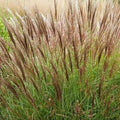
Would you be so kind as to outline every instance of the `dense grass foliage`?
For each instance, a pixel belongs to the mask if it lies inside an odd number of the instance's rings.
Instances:
[[[13,14],[10,10],[9,12],[11,19],[3,18],[4,26],[1,22],[2,30],[5,26],[8,32],[10,41],[6,42],[6,37],[1,37],[0,40],[0,119],[3,120],[80,120],[78,119],[87,120],[89,119],[94,120],[120,120],[120,66],[119,62],[120,58],[119,50],[120,38],[120,7],[118,3],[114,4],[110,1],[101,3],[97,1],[88,0],[88,2],[79,1],[76,5],[75,2],[68,2],[68,7],[65,12],[58,14],[56,2],[54,15],[51,11],[48,16],[43,16],[36,8],[32,13],[28,10],[25,11],[25,16],[21,17],[18,13]],[[4,34],[7,34],[5,29]]]
[[[8,40],[9,36],[6,28],[5,27],[2,17],[0,19],[0,35],[6,40]]]

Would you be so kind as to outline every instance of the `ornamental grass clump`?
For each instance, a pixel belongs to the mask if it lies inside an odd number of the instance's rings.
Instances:
[[[33,13],[26,9],[24,17],[21,17],[17,12],[14,14],[8,9],[10,15],[11,15],[10,19],[3,18],[4,24],[7,28],[10,39],[9,45],[1,36],[0,41],[0,80],[0,107],[1,119],[18,120],[23,119],[27,120],[29,119],[34,120],[39,119],[46,120],[53,119],[57,120],[62,119],[66,120],[69,119],[101,119],[99,120],[108,119],[119,119],[120,109],[120,96],[119,94],[120,90],[119,83],[120,75],[119,60],[120,20],[120,6],[116,3],[115,5],[112,1],[100,3],[101,2],[89,0],[87,1],[68,2],[65,10],[58,14],[57,9],[57,5],[55,2],[55,10],[54,15],[51,11],[46,17],[35,8]]]

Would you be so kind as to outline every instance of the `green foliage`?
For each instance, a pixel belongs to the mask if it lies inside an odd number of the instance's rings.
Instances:
[[[0,17],[0,33],[1,37],[2,37],[6,40],[8,40],[9,36],[6,28],[3,21],[2,17]]]

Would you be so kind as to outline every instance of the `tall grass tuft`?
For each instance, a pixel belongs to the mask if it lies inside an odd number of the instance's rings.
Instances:
[[[36,8],[32,13],[27,9],[25,10],[25,14],[23,18],[19,13],[12,13],[9,9],[8,11],[11,16],[10,19],[3,18],[4,24],[7,29],[10,39],[9,45],[1,36],[0,41],[0,80],[0,113],[1,119],[18,120],[23,119],[28,120],[43,119],[41,120],[53,119],[57,120],[62,119],[66,120],[69,119],[101,119],[99,120],[108,119],[119,119],[120,109],[120,94],[119,96],[120,89],[119,74],[120,70],[119,66],[120,24],[120,7],[117,3],[113,4],[112,0],[108,2],[92,1],[93,0],[84,1],[78,0],[80,1],[73,1],[66,3],[68,5],[65,11],[62,11],[58,16],[57,5],[55,1],[55,10],[52,14],[52,10],[47,16],[43,16]]]

